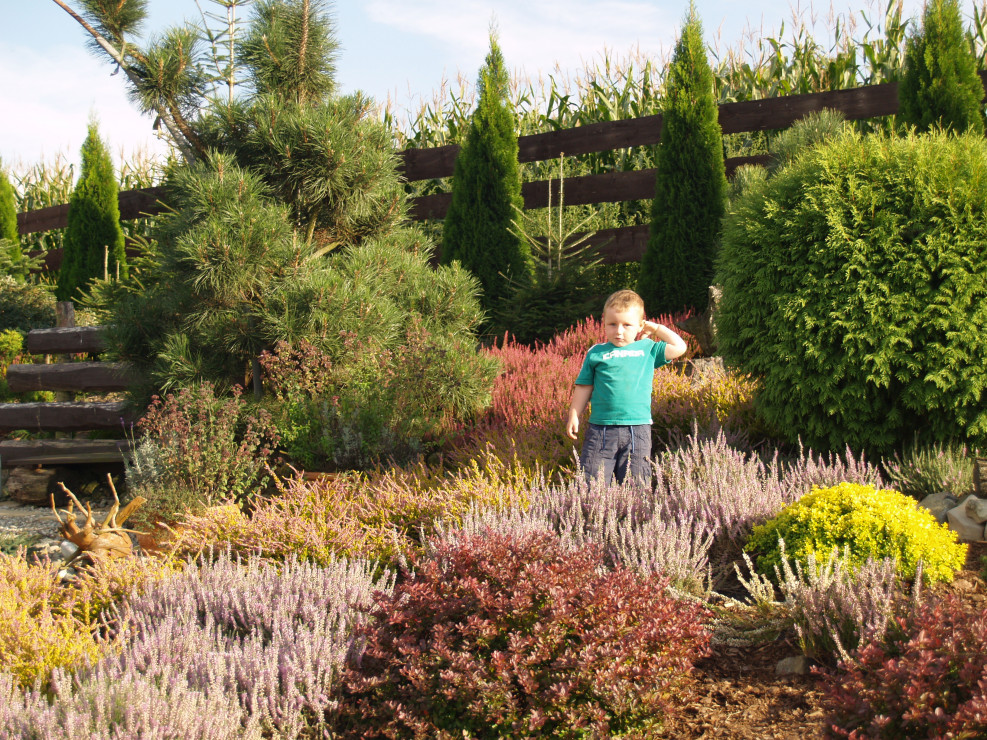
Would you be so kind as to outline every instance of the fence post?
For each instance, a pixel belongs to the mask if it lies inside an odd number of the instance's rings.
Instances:
[[[75,320],[74,303],[71,301],[56,302],[55,308],[56,312],[56,326],[59,328],[74,328],[76,324]],[[75,393],[68,391],[56,391],[55,396],[56,402],[70,402],[75,400]],[[56,439],[69,439],[73,438],[73,434],[69,432],[56,432]],[[71,361],[67,355],[62,354],[56,359],[56,363]]]

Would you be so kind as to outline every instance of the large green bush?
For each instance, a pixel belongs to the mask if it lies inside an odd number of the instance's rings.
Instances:
[[[17,211],[15,193],[5,170],[0,167],[0,274],[19,274],[22,258],[19,234],[16,217]]]
[[[672,312],[687,308],[705,310],[713,273],[727,191],[722,138],[714,89],[714,77],[707,59],[700,21],[693,6],[676,47],[668,75],[668,88],[662,112],[663,118],[661,142],[658,148],[656,190],[652,203],[650,239],[641,263],[638,290],[652,314]]]
[[[444,223],[441,259],[444,265],[457,260],[478,278],[482,287],[482,305],[489,311],[512,293],[512,282],[526,282],[528,271],[526,245],[511,227],[516,211],[522,207],[517,135],[514,111],[508,100],[508,75],[502,54],[494,37],[490,38],[490,49],[479,77],[479,102],[470,122],[466,138],[455,164],[451,204]]]
[[[718,279],[723,284],[723,299],[716,323],[721,350],[728,363],[764,381],[757,406],[771,427],[816,447],[884,452],[916,439],[931,443],[955,438],[975,441],[987,438],[987,344],[982,331],[987,322],[987,144],[979,136],[914,135],[899,139],[848,133],[806,153],[765,182],[751,186],[734,204],[726,222]]]
[[[110,154],[99,135],[96,123],[90,123],[87,137],[82,147],[80,177],[69,203],[63,257],[56,294],[60,301],[76,300],[95,278],[104,277],[104,267],[109,276],[126,267],[124,236],[120,223],[118,196],[119,191]]]
[[[935,126],[958,132],[969,131],[982,134],[984,130],[984,86],[977,72],[977,61],[970,48],[963,28],[960,8],[957,0],[929,0],[925,7],[922,28],[907,39],[904,72],[899,88],[899,114],[902,121],[924,132]]]

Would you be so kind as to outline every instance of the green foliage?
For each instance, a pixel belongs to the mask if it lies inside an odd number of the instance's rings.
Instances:
[[[841,483],[829,488],[816,488],[763,524],[755,526],[744,549],[757,553],[757,569],[770,576],[781,564],[782,549],[777,540],[782,539],[787,557],[806,566],[812,553],[818,562],[825,562],[833,550],[844,554],[848,564],[858,566],[870,559],[895,558],[898,574],[907,579],[915,578],[917,565],[921,560],[923,577],[928,582],[951,581],[956,571],[964,566],[967,546],[957,542],[957,535],[944,524],[939,524],[931,512],[919,506],[913,498],[892,490],[876,490],[872,485]]]
[[[707,59],[700,20],[692,6],[674,52],[663,110],[662,138],[658,150],[656,191],[652,203],[650,239],[641,264],[638,290],[651,313],[673,312],[686,308],[704,311],[708,298],[708,287],[712,283],[714,258],[720,241],[720,222],[725,209],[726,183],[722,139],[714,90],[714,79]]]
[[[977,59],[971,53],[963,27],[959,3],[955,0],[929,0],[925,7],[922,28],[908,39],[906,46],[904,75],[899,87],[899,117],[905,124],[914,126],[922,133],[935,126],[958,133],[967,131],[982,134],[984,130],[984,86],[977,72]]]
[[[987,347],[980,331],[987,321],[987,256],[981,246],[987,241],[987,146],[981,137],[938,134],[898,139],[849,133],[804,155],[759,187],[751,188],[732,208],[726,224],[718,278],[724,291],[717,322],[720,350],[728,363],[764,381],[757,408],[771,426],[818,449],[854,449],[885,453],[916,440],[926,444],[953,439],[972,443],[987,438],[987,412],[982,401],[987,379]]]
[[[512,220],[522,205],[517,136],[514,112],[507,97],[508,75],[500,49],[495,38],[491,36],[490,49],[479,77],[480,96],[465,139],[456,161],[453,179],[452,200],[444,223],[441,260],[444,265],[457,261],[481,282],[483,307],[489,311],[511,294],[511,281],[524,282],[528,279],[528,249],[512,228]]]
[[[0,275],[0,330],[14,329],[24,334],[33,329],[54,327],[56,321],[55,312],[55,299],[46,285],[20,282],[10,276]]]
[[[17,214],[15,193],[5,169],[0,168],[0,270],[0,274],[21,275],[20,265],[22,258],[20,239],[17,224]]]
[[[768,169],[772,172],[790,163],[800,154],[840,134],[845,128],[845,117],[842,112],[829,109],[810,113],[779,134],[771,143],[771,162]]]
[[[114,176],[112,160],[95,123],[90,123],[87,137],[82,147],[80,177],[70,200],[63,255],[56,294],[60,301],[77,300],[80,292],[84,292],[95,278],[104,277],[104,264],[107,275],[116,275],[119,269],[125,275],[126,265],[124,238],[120,222],[118,199],[118,186]]]

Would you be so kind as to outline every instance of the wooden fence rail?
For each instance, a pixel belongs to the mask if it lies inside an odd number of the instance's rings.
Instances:
[[[896,82],[850,89],[723,104],[719,106],[719,121],[724,134],[786,128],[809,113],[829,108],[843,112],[849,121],[895,114],[898,108],[898,86]],[[519,162],[553,159],[563,154],[576,155],[660,143],[662,124],[662,115],[599,123],[519,137]],[[566,181],[566,202],[571,205],[649,199],[653,197],[655,170],[604,173],[571,178]],[[409,182],[451,177],[460,146],[448,145],[429,149],[408,149],[402,152],[401,172]],[[640,259],[647,241],[647,227],[632,226],[598,231],[589,241],[596,246],[604,262],[626,262]],[[130,219],[159,213],[165,209],[160,200],[165,190],[159,187],[120,192],[121,219]],[[22,235],[66,226],[68,205],[59,205],[18,215],[18,228]],[[410,215],[417,220],[444,218],[451,199],[449,192],[411,198]],[[547,206],[549,187],[557,187],[557,182],[537,181],[523,184],[525,208],[532,209]],[[734,157],[726,161],[728,174],[744,163],[764,163],[766,157]],[[48,258],[48,266],[53,269],[60,261],[53,249]],[[987,90],[987,74],[980,72],[982,82]]]

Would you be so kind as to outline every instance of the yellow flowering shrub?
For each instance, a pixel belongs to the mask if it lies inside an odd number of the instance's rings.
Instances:
[[[898,574],[907,579],[914,577],[919,559],[922,563],[925,582],[951,581],[955,573],[965,562],[967,545],[958,543],[956,534],[910,497],[890,489],[877,490],[874,486],[844,482],[829,488],[814,487],[811,492],[781,511],[776,517],[754,528],[744,549],[757,553],[758,570],[772,576],[776,566],[780,566],[779,537],[784,540],[787,558],[805,563],[813,552],[818,561],[825,561],[834,548],[841,554],[846,547],[850,564],[860,565],[870,558],[896,558]]]

